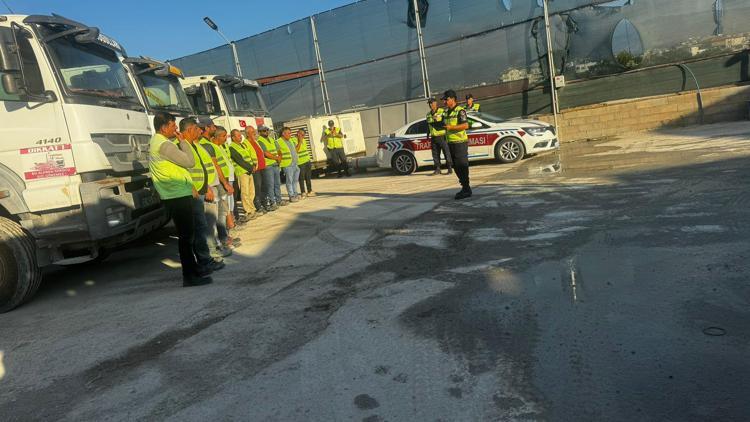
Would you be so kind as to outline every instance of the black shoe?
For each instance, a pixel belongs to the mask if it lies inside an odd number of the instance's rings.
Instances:
[[[340,173],[338,175],[337,173],[337,178],[342,178],[343,175]]]
[[[462,190],[458,192],[455,196],[455,200],[460,200],[468,198],[472,196],[472,192],[471,188],[463,188]]]
[[[446,174],[451,175],[449,174],[453,174],[453,170],[449,168]]]
[[[183,276],[183,287],[187,287],[200,286],[204,285],[211,284],[213,280],[210,276],[203,276],[196,274],[188,276]]]
[[[432,171],[434,172],[429,175],[432,176],[443,174],[438,170],[434,170],[436,171]]]
[[[208,268],[213,272],[218,271],[222,269],[226,266],[225,262],[223,260],[221,261],[215,260],[210,264],[209,263]]]
[[[353,175],[348,171],[344,174],[346,174],[346,177],[350,177]]]

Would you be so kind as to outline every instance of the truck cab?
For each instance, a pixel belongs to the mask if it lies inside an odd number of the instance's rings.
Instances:
[[[273,128],[273,124],[261,95],[258,82],[251,80],[229,75],[202,75],[204,76],[185,77],[181,82],[196,113],[210,116],[217,125],[223,126],[228,130],[236,129],[243,130],[248,126],[256,127],[263,125]]]
[[[153,132],[153,118],[156,112],[167,112],[177,117],[178,121],[195,114],[180,81],[184,76],[180,69],[167,63],[141,56],[142,57],[133,57],[123,58],[123,62],[128,66],[132,80],[137,89],[138,95],[149,116],[149,122]]]
[[[0,136],[3,140],[0,150],[0,313],[9,310],[32,298],[41,280],[41,267],[52,264],[71,264],[97,258],[102,251],[118,246],[151,232],[164,224],[166,217],[148,173],[148,148],[151,132],[149,121],[121,59],[126,53],[118,42],[100,33],[99,29],[55,15],[0,15]]]

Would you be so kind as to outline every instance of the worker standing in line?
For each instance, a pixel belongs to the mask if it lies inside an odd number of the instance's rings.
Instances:
[[[295,144],[299,159],[300,175],[299,182],[300,198],[304,198],[310,196],[316,196],[315,192],[312,191],[311,181],[312,177],[312,165],[308,145],[306,141],[306,134],[304,129],[299,129],[296,134],[296,136],[291,138],[292,142]]]
[[[442,174],[441,169],[441,161],[440,157],[442,152],[445,158],[447,169],[447,174],[452,174],[452,161],[450,151],[445,138],[446,132],[445,127],[444,116],[445,112],[443,108],[439,108],[436,98],[431,98],[427,100],[430,108],[427,114],[426,118],[429,130],[428,136],[431,142],[431,147],[433,160],[435,167],[434,171],[431,175],[437,175]]]
[[[230,155],[224,148],[227,138],[227,132],[225,128],[221,126],[217,126],[211,139],[211,146],[204,146],[210,154],[213,151],[218,169],[225,180],[217,187],[218,201],[218,217],[216,223],[216,235],[218,239],[220,247],[230,250],[241,245],[241,240],[230,236],[227,224],[227,218],[230,212],[229,207],[229,199],[233,193],[234,167],[231,160]]]
[[[263,146],[267,167],[270,167],[273,183],[273,189],[268,193],[272,208],[289,204],[288,202],[283,200],[281,196],[280,165],[282,157],[277,144],[276,141],[269,137],[269,128],[263,125],[258,128],[259,135],[258,140],[259,144]]]
[[[149,169],[155,188],[159,194],[161,201],[174,223],[178,237],[178,247],[184,287],[204,285],[213,282],[207,274],[201,274],[192,248],[192,240],[194,236],[194,224],[192,216],[193,200],[197,194],[194,190],[190,173],[188,169],[195,165],[192,149],[188,142],[183,139],[179,139],[179,147],[169,140],[177,136],[177,128],[174,115],[163,112],[157,112],[154,118],[154,127],[157,133],[150,139],[149,150]]]
[[[211,254],[207,241],[209,230],[206,215],[205,203],[215,201],[213,190],[208,188],[214,183],[217,176],[213,162],[207,151],[198,144],[202,131],[194,118],[185,118],[180,122],[178,135],[182,136],[190,144],[195,162],[194,166],[189,169],[195,191],[197,195],[193,201],[193,218],[195,229],[192,245],[200,271],[208,273],[222,269],[225,265],[223,261],[214,259]]]
[[[296,146],[291,140],[291,129],[288,127],[282,127],[281,136],[279,140],[280,149],[282,153],[282,160],[280,164],[285,176],[285,183],[290,202],[298,202],[300,198],[298,189],[299,175],[300,171],[298,165],[298,155]]]
[[[253,203],[257,215],[264,215],[267,211],[265,204],[269,189],[273,188],[273,179],[269,176],[264,177],[266,166],[266,161],[263,150],[257,141],[254,127],[248,126],[245,130],[245,138],[242,142],[247,151],[249,152],[255,166],[252,175],[255,191],[255,197]]]
[[[338,172],[337,177],[340,178],[345,173],[347,177],[351,176],[344,147],[344,139],[347,135],[343,133],[340,128],[335,127],[335,124],[333,120],[328,120],[328,128],[325,129],[323,135],[323,140],[331,156],[331,161],[333,166],[333,170]]]
[[[252,174],[255,164],[246,148],[243,144],[241,131],[237,130],[233,130],[231,136],[232,141],[229,147],[230,156],[235,166],[235,170],[239,181],[241,195],[240,198],[244,214],[240,219],[240,223],[244,223],[257,217],[253,201],[255,196],[254,184],[252,178]]]
[[[198,125],[202,130],[202,136],[197,143],[210,155],[210,162],[204,164],[208,167],[213,167],[216,177],[213,178],[207,189],[212,191],[213,201],[206,201],[205,206],[207,229],[206,238],[212,255],[224,257],[230,256],[232,253],[231,249],[224,246],[228,241],[228,232],[226,228],[226,221],[221,222],[220,213],[227,206],[222,203],[222,198],[226,198],[227,192],[233,192],[233,188],[224,175],[225,171],[219,163],[219,157],[213,143],[210,141],[214,136],[217,129],[212,119],[204,116],[197,119]],[[226,162],[222,164],[226,167]]]
[[[466,98],[466,110],[469,112],[479,112],[480,110],[480,104],[474,101],[473,95],[472,94],[468,94],[465,98]]]
[[[467,130],[469,127],[468,120],[466,111],[463,107],[458,105],[455,90],[449,90],[444,92],[443,99],[446,107],[444,120],[445,120],[446,139],[449,147],[454,169],[462,188],[455,196],[456,201],[467,198],[472,197],[472,192],[469,182],[468,140]]]

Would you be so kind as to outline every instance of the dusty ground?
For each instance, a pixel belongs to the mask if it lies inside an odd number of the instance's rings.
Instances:
[[[608,141],[565,144],[561,153],[531,158],[513,166],[486,164],[472,167],[476,196],[460,204],[450,199],[457,188],[452,177],[374,175],[349,179],[314,181],[321,195],[256,221],[265,231],[257,238],[250,227],[240,235],[246,241],[209,288],[180,288],[175,241],[166,230],[114,255],[103,264],[51,271],[35,301],[0,318],[0,420],[338,420],[384,421],[513,420],[641,421],[744,420],[750,413],[750,302],[748,220],[750,169],[750,124],[739,123],[641,135]]]

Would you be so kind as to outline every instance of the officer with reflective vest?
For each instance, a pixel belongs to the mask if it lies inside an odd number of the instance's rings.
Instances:
[[[450,152],[453,162],[453,167],[458,178],[462,188],[455,196],[456,200],[464,199],[472,196],[472,191],[469,182],[468,139],[467,129],[469,129],[469,125],[466,111],[463,107],[458,105],[456,93],[452,89],[444,92],[443,99],[445,107],[445,121],[446,139],[449,146]]]
[[[271,170],[273,180],[273,190],[269,192],[269,197],[271,201],[271,207],[283,206],[288,204],[288,202],[283,200],[281,194],[280,163],[283,157],[275,140],[270,138],[270,129],[264,125],[261,125],[258,129],[259,134],[258,141],[264,151],[264,155],[266,159],[267,165]]]
[[[189,169],[194,189],[198,195],[193,201],[193,217],[195,229],[195,234],[193,238],[193,250],[200,268],[208,269],[214,271],[224,267],[223,261],[215,260],[212,256],[207,241],[209,233],[213,233],[213,229],[210,230],[206,217],[205,202],[212,202],[216,199],[213,190],[209,188],[216,182],[218,176],[211,155],[198,143],[203,132],[194,118],[185,118],[180,123],[180,133],[190,145],[195,162],[194,166]]]
[[[304,129],[300,128],[297,132],[295,137],[290,138],[296,147],[298,155],[298,163],[300,170],[299,184],[300,186],[300,197],[303,198],[317,195],[312,190],[311,182],[312,176],[312,166],[310,154],[306,138],[306,134]]]
[[[235,172],[240,188],[240,202],[245,214],[240,216],[239,221],[242,224],[257,217],[254,201],[257,194],[252,174],[255,169],[255,161],[250,152],[243,142],[240,130],[232,130],[232,141],[229,145],[228,151],[235,167]]]
[[[474,101],[473,94],[469,94],[465,96],[467,104],[466,105],[466,110],[469,112],[479,112],[480,110],[480,104]]]
[[[205,202],[205,208],[208,230],[206,235],[211,254],[225,257],[232,254],[231,247],[227,247],[228,240],[229,236],[226,228],[226,219],[222,224],[220,216],[222,213],[226,214],[226,199],[228,191],[233,193],[233,188],[229,183],[224,174],[218,160],[219,156],[211,140],[214,136],[217,128],[212,119],[206,116],[202,116],[197,119],[198,126],[202,128],[203,134],[197,143],[210,155],[210,162],[206,164],[209,167],[213,167],[216,176],[206,189],[212,191],[213,200]]]
[[[191,145],[183,138],[179,139],[177,146],[170,139],[177,137],[177,127],[174,116],[164,112],[156,112],[154,119],[154,127],[157,133],[150,139],[149,152],[149,169],[154,186],[160,196],[161,202],[173,221],[178,235],[178,247],[183,279],[183,286],[188,287],[208,284],[213,281],[207,272],[200,269],[193,253],[192,240],[194,236],[193,207],[193,198],[198,196],[193,186],[191,175],[188,169],[193,167],[195,163]]]
[[[331,119],[328,123],[328,128],[324,128],[323,139],[330,156],[332,167],[329,171],[329,173],[338,171],[337,177],[341,177],[345,173],[347,177],[351,176],[344,148],[344,139],[347,135],[343,133],[340,128],[335,127],[335,122]]]
[[[441,174],[441,161],[440,156],[442,150],[447,166],[447,174],[452,174],[452,161],[450,151],[445,138],[446,133],[444,119],[445,112],[443,108],[439,108],[436,98],[429,98],[428,103],[430,110],[427,112],[426,119],[429,131],[428,136],[431,142],[431,146],[433,161],[436,166],[432,175],[436,175]]]

